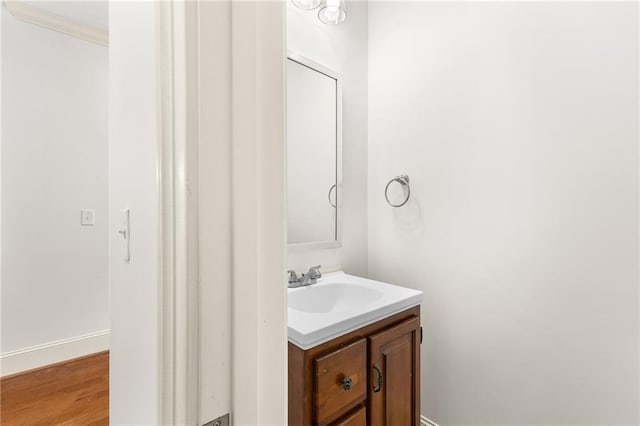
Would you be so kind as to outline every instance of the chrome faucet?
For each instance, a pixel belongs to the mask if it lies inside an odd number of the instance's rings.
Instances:
[[[321,265],[316,265],[318,266],[311,267],[306,274],[301,274],[299,278],[294,270],[288,270],[289,275],[288,284],[288,288],[295,288],[308,285],[315,284],[320,277],[321,279],[321,273],[320,271]]]

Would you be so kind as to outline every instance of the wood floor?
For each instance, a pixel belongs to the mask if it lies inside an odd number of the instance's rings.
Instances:
[[[108,425],[109,403],[109,352],[100,353],[0,379],[0,422],[3,426],[26,425]]]

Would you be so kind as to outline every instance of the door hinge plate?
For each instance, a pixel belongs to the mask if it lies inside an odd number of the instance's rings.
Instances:
[[[229,420],[230,417],[228,413],[215,419],[203,425],[204,426],[228,426],[230,425]]]

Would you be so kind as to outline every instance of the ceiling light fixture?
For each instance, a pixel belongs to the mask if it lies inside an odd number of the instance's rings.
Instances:
[[[315,9],[321,4],[322,0],[291,0],[294,5],[303,10],[311,10]]]
[[[326,24],[331,24],[336,25],[341,23],[345,21],[346,17],[345,4],[344,0],[326,0],[325,5],[318,12],[318,17],[320,21]]]
[[[318,19],[325,24],[337,25],[345,21],[346,17],[345,0],[324,0],[324,4],[318,12]],[[319,7],[323,2],[323,0],[290,0],[297,7],[303,10],[313,10]]]

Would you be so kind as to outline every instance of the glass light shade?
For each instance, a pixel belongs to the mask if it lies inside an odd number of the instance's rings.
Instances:
[[[320,5],[322,0],[291,0],[294,5],[301,9],[306,10],[312,10],[316,8]]]
[[[328,24],[332,24],[336,25],[341,23],[345,21],[346,17],[346,12],[344,6],[344,0],[327,0],[325,6],[321,8],[318,12],[318,17],[323,23]]]

